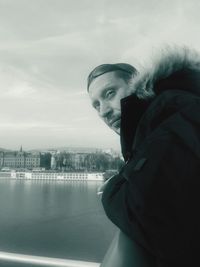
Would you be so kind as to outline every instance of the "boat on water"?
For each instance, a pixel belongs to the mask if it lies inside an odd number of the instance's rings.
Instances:
[[[11,170],[4,172],[0,172],[0,177],[2,178],[21,179],[32,180],[30,179],[37,180],[41,179],[44,180],[57,180],[68,181],[72,180],[83,181],[103,181],[104,179],[104,173],[100,172],[58,172],[38,171],[21,171]]]

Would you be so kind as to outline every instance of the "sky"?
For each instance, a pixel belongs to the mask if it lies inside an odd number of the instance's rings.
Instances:
[[[103,63],[127,62],[134,65],[140,70],[149,59],[151,54],[161,47],[166,44],[187,45],[198,50],[200,46],[200,37],[199,32],[200,18],[199,14],[200,6],[200,0],[122,0],[78,0],[0,0],[0,147],[10,149],[19,149],[21,145],[25,149],[32,149],[76,146],[120,149],[119,142],[119,137],[102,122],[91,106],[86,88],[87,74],[96,66]]]

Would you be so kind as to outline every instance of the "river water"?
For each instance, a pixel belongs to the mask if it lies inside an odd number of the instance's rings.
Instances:
[[[97,189],[103,182],[87,181],[67,181],[21,180],[0,179],[0,251],[28,254],[41,256],[101,262],[105,253],[108,248],[116,230],[115,226],[109,221],[104,213],[101,203],[100,198],[97,194]]]

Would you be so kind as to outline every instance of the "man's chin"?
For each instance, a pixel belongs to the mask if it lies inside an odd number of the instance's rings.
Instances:
[[[119,136],[120,134],[120,128],[112,128],[112,130],[114,130]]]
[[[118,121],[113,124],[112,123],[111,129],[115,131],[119,136],[120,134],[120,120]]]
[[[116,127],[109,125],[108,125],[111,130],[112,130],[119,135],[120,135],[120,127]]]

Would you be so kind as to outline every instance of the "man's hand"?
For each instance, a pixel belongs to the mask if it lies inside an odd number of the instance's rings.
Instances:
[[[97,191],[97,195],[101,195],[100,196],[104,193],[103,192],[105,189],[110,180],[115,179],[113,178],[117,175],[114,175],[112,176],[107,180],[99,187]]]

